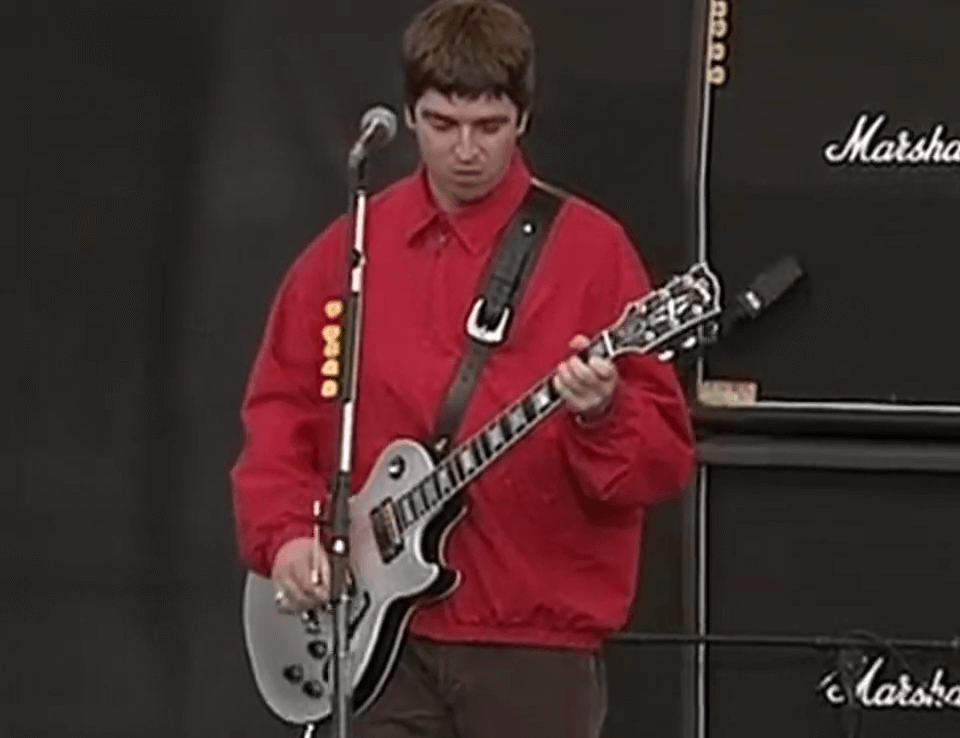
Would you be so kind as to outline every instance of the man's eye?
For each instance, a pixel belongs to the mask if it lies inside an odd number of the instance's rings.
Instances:
[[[486,123],[479,126],[482,133],[490,135],[495,134],[501,129],[501,123]]]

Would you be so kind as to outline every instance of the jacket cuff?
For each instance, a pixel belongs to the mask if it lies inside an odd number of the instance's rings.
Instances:
[[[579,430],[588,434],[601,434],[616,424],[621,410],[622,401],[620,390],[618,387],[604,412],[598,416],[589,418],[573,412],[568,413],[572,420],[574,426]]]
[[[280,529],[270,537],[264,549],[264,575],[270,578],[277,552],[288,542],[297,538],[313,536],[313,526],[309,523],[297,522],[288,524]]]

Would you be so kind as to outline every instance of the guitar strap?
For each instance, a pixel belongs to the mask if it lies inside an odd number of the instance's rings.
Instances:
[[[442,458],[449,450],[484,363],[491,350],[504,342],[522,293],[557,215],[567,195],[562,190],[534,179],[523,202],[506,229],[498,253],[488,274],[485,292],[475,301],[467,321],[468,346],[449,385],[445,401],[438,414],[434,435],[429,447],[436,458]]]

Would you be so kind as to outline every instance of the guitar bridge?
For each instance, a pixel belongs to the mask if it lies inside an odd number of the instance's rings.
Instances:
[[[375,539],[382,561],[388,563],[397,557],[405,549],[400,525],[395,506],[392,500],[388,499],[372,510],[370,514],[371,523]]]

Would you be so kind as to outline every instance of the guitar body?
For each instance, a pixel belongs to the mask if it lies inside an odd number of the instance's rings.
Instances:
[[[359,714],[377,698],[393,670],[407,624],[416,606],[424,601],[444,597],[459,584],[459,575],[444,565],[442,552],[446,536],[466,510],[461,497],[451,498],[436,515],[402,531],[403,550],[386,563],[380,554],[370,513],[428,475],[435,467],[428,452],[417,442],[402,440],[390,444],[381,454],[365,486],[350,499],[350,524],[352,591],[348,621],[350,663],[354,713]],[[299,724],[323,722],[333,713],[333,621],[328,612],[313,611],[300,615],[279,612],[275,600],[275,587],[270,580],[252,572],[247,576],[243,600],[243,621],[248,654],[257,687],[270,708],[283,720]]]

